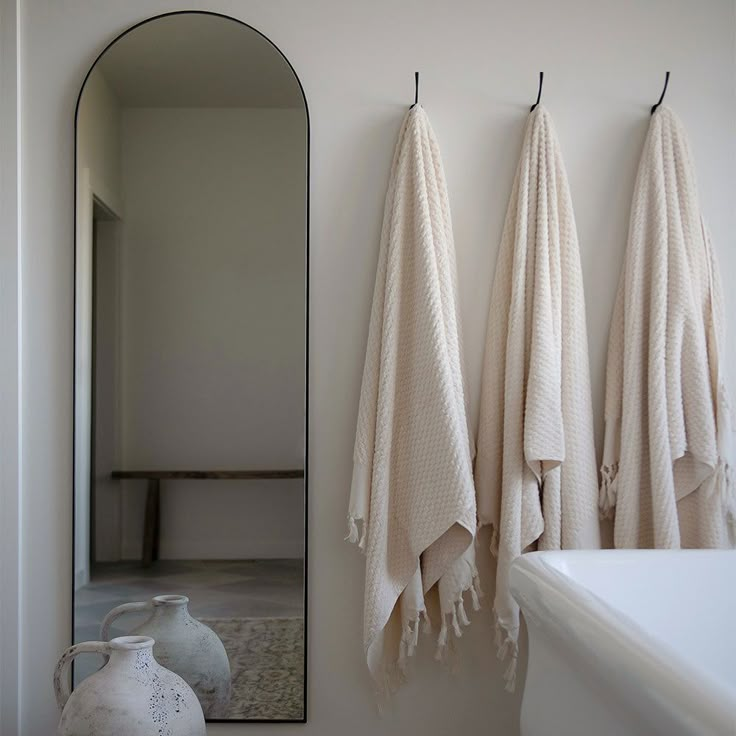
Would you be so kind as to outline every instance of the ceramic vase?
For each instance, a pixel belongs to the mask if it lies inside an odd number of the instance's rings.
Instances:
[[[158,664],[153,655],[154,639],[140,636],[127,636],[113,639],[109,642],[87,642],[75,645],[65,651],[58,663],[54,675],[54,687],[58,705],[62,712],[57,734],[61,736],[122,736],[206,736],[206,727],[202,709],[195,694],[182,678]],[[70,695],[68,687],[67,669],[73,658],[82,653],[98,653],[109,657],[107,664],[97,672],[83,680]]]
[[[123,614],[131,612],[150,612],[149,618],[130,633],[155,639],[153,654],[160,664],[183,678],[196,694],[206,718],[211,719],[227,718],[231,689],[231,675],[228,657],[222,642],[214,631],[191,616],[188,610],[188,597],[181,595],[159,595],[146,602],[137,602],[124,604],[111,610],[103,621],[101,629],[101,640],[108,640],[111,623]]]

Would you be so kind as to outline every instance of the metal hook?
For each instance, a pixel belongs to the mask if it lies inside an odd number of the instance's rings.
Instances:
[[[543,84],[544,72],[539,72],[539,82],[538,95],[535,103],[530,107],[530,112],[533,112],[535,108],[539,105],[541,98]]]
[[[670,76],[670,72],[667,70],[665,80],[664,87],[660,97],[657,103],[651,107],[651,114],[653,114],[662,103],[666,93]]]
[[[415,99],[413,105],[410,107],[412,107],[418,104],[419,88],[419,71],[415,72]]]

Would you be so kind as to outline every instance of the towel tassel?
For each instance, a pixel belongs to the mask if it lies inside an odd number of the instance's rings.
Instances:
[[[436,653],[435,654],[435,659],[439,661],[443,660],[445,649],[447,645],[447,639],[448,631],[446,622],[443,615],[443,622],[439,633]]]
[[[505,688],[507,692],[513,693],[515,689],[516,674],[518,657],[516,653],[512,657],[510,662],[504,673],[504,679],[506,683]]]
[[[464,602],[462,596],[461,597],[457,605],[460,622],[465,626],[469,626],[470,622],[466,614],[464,606]]]
[[[457,605],[454,604],[452,614],[452,624],[454,632],[457,638],[462,638],[462,632],[459,625],[457,613]]]
[[[617,484],[616,482],[619,469],[618,461],[608,465],[601,466],[601,485],[599,495],[599,506],[601,518],[612,518],[617,500]]]
[[[398,663],[399,670],[403,673],[406,669],[407,651],[407,645],[405,635],[403,635],[400,643]]]
[[[501,631],[500,626],[496,624],[494,640],[494,644],[498,652],[503,643]]]
[[[484,597],[484,593],[481,586],[479,573],[475,568],[473,571],[473,578],[470,589],[473,603],[473,607],[475,611],[479,611],[481,608],[480,599]]]
[[[427,610],[425,609],[421,613],[424,617],[424,625],[423,630],[425,634],[429,634],[432,630],[432,626],[430,618]]]
[[[508,692],[513,692],[515,688],[515,683],[518,655],[518,643],[508,632],[498,619],[496,618],[495,644],[497,648],[497,658],[502,661],[510,654],[510,661],[504,673],[504,679],[506,683],[505,688]]]
[[[344,540],[354,544],[359,542],[359,534],[356,522],[354,517],[348,515],[348,534]]]
[[[490,550],[492,554],[495,558],[498,558],[499,552],[499,538],[498,531],[494,525],[492,533],[490,546]]]
[[[474,583],[470,588],[472,601],[473,610],[477,612],[481,610],[481,608],[478,589]]]
[[[408,656],[413,656],[416,650],[418,643],[420,620],[421,619],[417,618],[411,630],[411,638],[408,645]]]

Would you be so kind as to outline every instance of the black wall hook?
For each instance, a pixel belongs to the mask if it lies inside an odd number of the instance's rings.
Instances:
[[[657,103],[651,107],[651,114],[653,114],[662,103],[666,93],[670,76],[670,72],[667,70],[665,80],[664,87],[660,97]]]
[[[415,96],[414,103],[410,106],[412,107],[418,104],[419,88],[419,71],[415,72]]]
[[[544,72],[539,72],[539,82],[538,95],[535,103],[530,107],[530,112],[533,112],[535,108],[539,105],[541,98],[543,84]]]

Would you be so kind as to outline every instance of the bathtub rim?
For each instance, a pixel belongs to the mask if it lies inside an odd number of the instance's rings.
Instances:
[[[621,550],[577,551],[531,552],[523,555],[513,563],[510,578],[512,594],[520,606],[530,633],[529,667],[534,656],[534,640],[537,635],[545,636],[558,654],[573,666],[603,682],[608,699],[627,711],[637,711],[646,721],[653,720],[660,727],[680,730],[672,732],[723,736],[736,733],[736,693],[707,670],[679,654],[662,640],[656,638],[629,616],[573,578],[564,568],[577,556],[595,556],[602,561],[609,555],[626,556],[640,560],[642,556],[673,554],[671,550]],[[730,554],[712,550],[681,550],[676,554]]]

